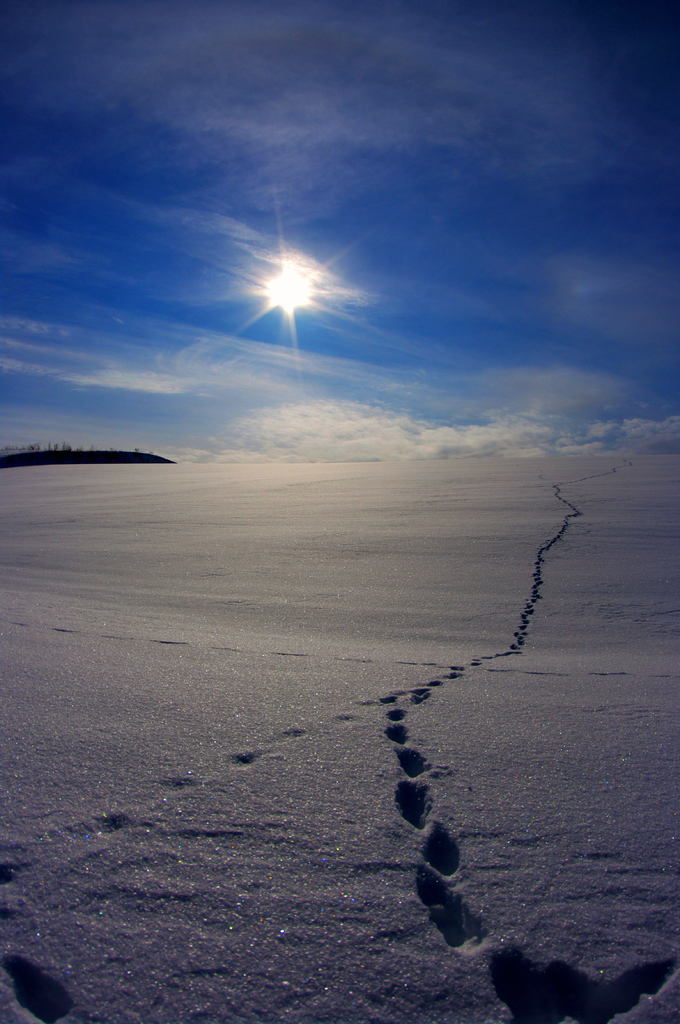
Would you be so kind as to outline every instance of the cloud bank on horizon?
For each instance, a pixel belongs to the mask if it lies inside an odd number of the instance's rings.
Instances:
[[[4,266],[0,342],[0,371],[4,385],[0,445],[66,439],[73,443],[148,448],[182,459],[237,461],[444,458],[462,455],[680,451],[677,327],[680,311],[677,283],[678,34],[672,10],[661,5],[499,3],[341,4],[336,0],[247,3],[40,0],[30,6],[10,1],[2,11],[3,136],[12,143],[0,175]],[[309,282],[311,301],[290,315],[267,300],[268,287],[284,261],[292,261]]]

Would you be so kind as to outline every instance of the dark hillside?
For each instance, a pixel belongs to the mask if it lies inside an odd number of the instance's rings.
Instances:
[[[137,463],[173,463],[173,461],[153,454],[133,451],[98,450],[86,451],[54,450],[50,451],[31,451],[10,453],[0,457],[0,468],[8,468],[43,465],[70,464],[88,464],[93,463],[102,464]]]

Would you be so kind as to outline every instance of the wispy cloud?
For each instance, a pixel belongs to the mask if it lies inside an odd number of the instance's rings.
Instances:
[[[478,424],[457,427],[437,425],[408,415],[358,403],[318,401],[266,410],[235,425],[232,432],[236,445],[217,456],[226,461],[272,460],[277,461],[361,461],[436,459],[465,454],[495,454],[510,450],[516,453],[534,454],[542,450],[539,442],[547,440],[547,430],[535,423],[514,419],[482,425]]]
[[[617,374],[583,370],[567,366],[493,368],[461,371],[454,353],[431,355],[426,365],[384,365],[379,357],[371,361],[371,346],[366,346],[366,356],[337,356],[301,350],[289,344],[272,344],[183,325],[150,320],[134,322],[132,340],[145,337],[144,349],[128,343],[127,333],[106,335],[106,350],[96,348],[102,333],[54,325],[42,325],[35,321],[15,322],[14,336],[0,336],[0,355],[8,372],[47,375],[81,388],[126,390],[170,395],[194,395],[221,406],[229,395],[239,411],[302,399],[355,399],[368,404],[376,400],[441,423],[480,420],[493,416],[548,416],[572,419],[616,414],[631,397],[631,383]]]
[[[114,369],[108,369],[89,374],[65,373],[60,374],[61,379],[69,383],[82,387],[104,388],[118,390],[139,391],[154,394],[180,394],[186,391],[186,387],[179,379],[160,373],[136,370],[126,371]]]
[[[598,422],[590,425],[589,432],[595,442],[602,444],[605,449],[620,448],[651,454],[680,453],[680,416],[675,415],[656,420],[645,418],[628,418],[618,421]]]
[[[406,5],[395,5],[389,16],[370,5],[343,13],[334,3],[208,5],[205,19],[182,4],[93,4],[77,2],[42,6],[39,17],[14,13],[9,40],[15,49],[6,69],[11,95],[19,82],[24,103],[39,102],[53,109],[82,113],[124,110],[151,124],[171,126],[215,158],[228,147],[240,146],[252,172],[243,176],[243,188],[267,192],[265,202],[271,203],[272,189],[285,188],[290,202],[292,185],[306,194],[361,180],[368,172],[366,160],[381,153],[431,146],[467,151],[539,174],[560,172],[579,177],[614,144],[614,102],[606,109],[601,85],[596,94],[575,21],[563,10],[545,19],[542,47],[536,47],[522,19],[511,14],[486,18],[459,9],[444,21]],[[48,95],[42,93],[45,75],[52,84]]]
[[[676,273],[659,259],[651,258],[644,262],[610,256],[597,258],[592,254],[571,252],[552,259],[546,267],[548,281],[547,304],[553,318],[568,322],[576,331],[585,328],[601,337],[610,338],[627,346],[637,346],[643,338],[648,351],[653,346],[665,359],[677,357],[676,326],[680,319],[680,294],[678,290]]]
[[[501,409],[524,415],[578,418],[620,411],[624,403],[630,401],[632,389],[630,381],[617,373],[582,369],[572,366],[556,365],[539,367],[530,365],[508,368],[496,368],[481,374],[476,396],[476,414]]]
[[[1,234],[0,262],[17,274],[26,274],[74,271],[84,262],[82,256],[67,249],[64,245],[54,242],[39,241],[27,237],[24,233],[3,227]]]
[[[46,367],[39,364],[32,363],[6,356],[0,356],[0,368],[8,373],[20,373],[39,376],[51,376],[55,373]]]
[[[229,433],[231,444],[220,449],[215,442],[210,450],[178,450],[176,454],[186,459],[246,462],[257,461],[330,462],[423,460],[496,455],[516,456],[595,454],[611,451],[680,452],[680,417],[671,417],[664,421],[624,420],[604,426],[597,422],[573,424],[567,430],[564,423],[548,416],[508,415],[491,418],[485,423],[440,425],[406,414],[397,414],[387,409],[355,402],[314,401],[266,409],[233,424]]]

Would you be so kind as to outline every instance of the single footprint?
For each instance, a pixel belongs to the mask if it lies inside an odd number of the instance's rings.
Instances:
[[[262,756],[262,751],[246,751],[244,752],[231,755],[230,760],[235,764],[244,766],[249,765]]]
[[[421,865],[418,869],[416,880],[417,893],[421,901],[429,909],[430,919],[438,929],[449,946],[458,947],[471,940],[479,942],[485,933],[479,918],[471,913],[459,894],[450,891],[442,879],[428,867]]]
[[[0,866],[0,884],[7,884],[11,882],[16,874],[20,869],[18,865],[10,863],[2,863]]]
[[[654,994],[660,989],[674,966],[674,961],[668,960],[639,965],[625,971],[612,982],[593,981],[583,972],[562,961],[553,961],[545,966],[533,962],[516,947],[498,953],[492,958],[490,966],[491,976],[497,995],[512,1011],[514,1024],[557,1024],[567,1017],[581,1024],[606,1024],[619,1014],[625,1013],[637,1004],[642,994]]]
[[[409,780],[403,780],[398,783],[395,794],[395,801],[403,818],[417,829],[424,828],[432,803],[427,786],[422,783],[413,782]]]
[[[440,822],[434,822],[423,847],[423,855],[428,864],[441,874],[451,876],[458,868],[460,860],[460,854],[458,846],[445,827]]]
[[[395,722],[401,721],[405,718],[406,712],[401,709],[394,709],[389,711],[388,711],[386,716],[390,721]]]
[[[385,735],[392,741],[399,744],[404,744],[408,737],[408,733],[406,727],[399,723],[395,723],[388,726],[385,730]]]
[[[124,812],[112,812],[103,815],[101,821],[102,827],[110,831],[116,831],[125,828],[132,824],[131,819]]]
[[[427,770],[430,766],[427,761],[420,752],[413,748],[407,747],[403,747],[395,751],[400,765],[404,772],[411,778],[417,777]]]
[[[18,955],[3,958],[2,965],[12,979],[17,1002],[45,1024],[52,1024],[67,1014],[73,1005],[73,1001],[62,984],[27,959]]]

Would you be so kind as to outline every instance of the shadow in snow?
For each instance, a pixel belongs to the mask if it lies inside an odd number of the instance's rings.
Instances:
[[[11,882],[16,874],[20,869],[18,865],[9,863],[2,863],[0,866],[0,884],[7,884]]]
[[[430,765],[420,752],[413,748],[407,747],[402,747],[396,750],[396,754],[400,765],[405,774],[412,778],[419,776],[428,769]]]
[[[422,783],[413,782],[408,780],[403,780],[398,783],[395,794],[395,800],[402,816],[406,821],[418,829],[424,828],[432,803],[427,786]]]
[[[400,744],[404,744],[408,737],[408,733],[406,727],[401,724],[391,724],[385,730],[385,734],[387,738],[396,743]]]
[[[416,889],[421,902],[429,909],[431,921],[438,929],[449,946],[458,947],[470,940],[479,941],[485,934],[479,918],[471,913],[460,895],[449,890],[443,880],[427,866],[420,864],[416,877]]]
[[[428,864],[443,875],[451,875],[459,868],[460,854],[458,846],[445,827],[439,822],[435,821],[423,847],[423,855]]]
[[[51,1024],[67,1014],[72,1007],[73,1002],[64,986],[30,961],[22,956],[15,955],[3,958],[2,964],[12,980],[17,1002],[45,1024]]]
[[[612,1018],[633,1008],[639,1001],[642,994],[654,994],[660,989],[675,964],[672,960],[654,962],[629,969],[611,982],[593,981],[584,973],[557,959],[544,966],[533,962],[518,949],[514,948],[494,955],[491,962],[491,977],[499,998],[508,1005],[513,1014],[513,1024],[558,1024],[568,1017],[582,1024],[607,1024]]]

